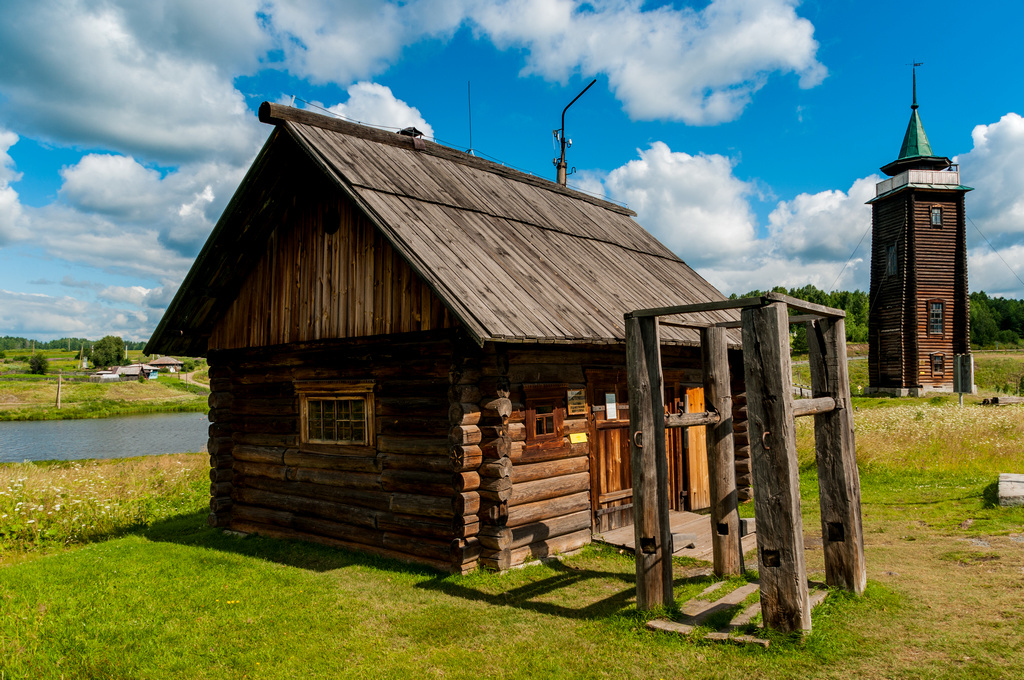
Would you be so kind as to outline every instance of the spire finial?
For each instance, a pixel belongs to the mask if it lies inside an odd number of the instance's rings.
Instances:
[[[912,65],[913,93],[912,110],[916,110],[918,107],[916,95],[916,67],[925,65],[923,62],[918,62],[914,61],[911,65]]]

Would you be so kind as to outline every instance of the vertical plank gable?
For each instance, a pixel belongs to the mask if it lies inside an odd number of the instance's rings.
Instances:
[[[455,327],[455,318],[390,244],[350,202],[335,194],[318,200],[307,201],[305,210],[294,210],[283,218],[266,244],[265,252],[212,332],[210,349],[232,349]]]

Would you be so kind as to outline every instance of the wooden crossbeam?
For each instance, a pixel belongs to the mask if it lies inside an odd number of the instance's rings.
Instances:
[[[665,417],[665,427],[670,428],[678,428],[695,426],[714,425],[721,422],[721,415],[716,412],[696,412],[692,413],[681,413],[667,414]]]
[[[834,396],[808,399],[795,400],[793,404],[793,413],[794,417],[798,417],[826,413],[836,410],[839,406]]]
[[[789,309],[819,317],[834,318],[845,318],[846,313],[842,310],[812,303],[786,295],[772,292],[762,296],[756,297],[716,301],[686,305],[637,310],[626,314],[626,318],[637,318],[671,316],[692,313],[761,307],[780,302],[786,304]],[[730,322],[720,324],[727,327],[739,327],[730,325],[737,322]],[[697,325],[684,327],[702,327]]]

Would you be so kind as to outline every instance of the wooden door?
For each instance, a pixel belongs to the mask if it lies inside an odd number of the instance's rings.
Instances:
[[[630,462],[628,394],[625,371],[587,371],[587,392],[590,405],[590,445],[591,497],[594,531],[598,533],[632,524],[632,495]]]
[[[687,428],[687,497],[687,510],[699,510],[709,508],[710,504],[709,478],[705,426]],[[703,388],[697,387],[686,388],[686,398],[687,412],[703,412],[705,408],[704,393]]]
[[[591,495],[594,531],[598,533],[632,524],[632,489],[630,461],[628,397],[625,371],[587,370],[587,391],[590,408],[589,439],[591,443],[590,449]],[[668,486],[669,506],[671,510],[700,510],[710,506],[705,435],[704,427],[666,430],[666,453],[668,465]],[[666,413],[704,411],[703,388],[681,386],[679,382],[666,378],[665,407]]]

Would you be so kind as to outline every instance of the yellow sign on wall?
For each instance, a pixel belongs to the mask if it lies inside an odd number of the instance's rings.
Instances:
[[[583,432],[579,433],[572,433],[569,435],[570,441],[573,444],[583,443],[587,442],[587,433]]]

